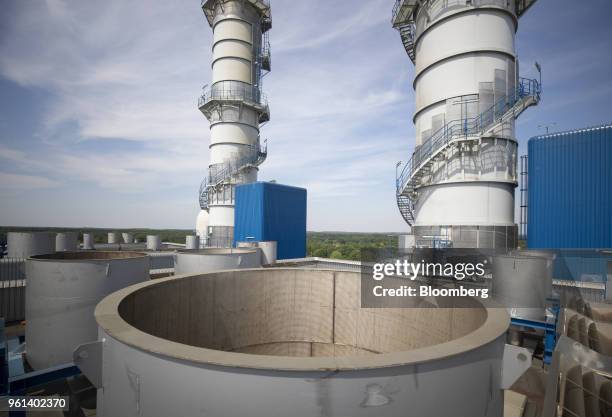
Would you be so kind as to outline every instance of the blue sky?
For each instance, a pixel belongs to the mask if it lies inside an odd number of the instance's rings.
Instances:
[[[4,0],[0,13],[0,225],[90,227],[193,228],[198,209],[197,190],[208,164],[209,124],[195,106],[202,86],[210,81],[211,32],[196,0],[106,0],[101,2],[49,0]],[[393,0],[346,0],[297,2],[293,0],[273,0],[272,71],[263,81],[270,102],[273,120],[263,128],[262,137],[269,139],[269,158],[260,170],[260,179],[306,187],[309,192],[309,230],[400,232],[408,230],[395,207],[394,190],[395,162],[408,159],[414,145],[412,77],[415,71],[389,21]],[[517,122],[521,154],[525,153],[528,138],[543,132],[539,125],[556,123],[554,131],[612,122],[612,27],[609,23],[612,5],[608,0],[590,0],[581,6],[571,0],[540,0],[520,22],[517,44],[522,76],[535,77],[534,61],[542,63],[544,78],[544,98],[540,106],[528,110]]]

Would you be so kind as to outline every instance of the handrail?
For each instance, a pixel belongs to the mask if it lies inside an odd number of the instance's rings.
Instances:
[[[198,101],[198,108],[200,108],[211,101],[215,100],[236,101],[241,101],[254,104],[264,108],[268,108],[268,103],[266,95],[260,91],[257,87],[246,88],[224,87],[218,88],[214,86],[204,91]]]
[[[262,36],[262,43],[260,51],[260,54],[262,61],[267,59],[269,68],[271,61],[271,50],[269,36],[268,32],[265,32]]]
[[[412,6],[416,6],[418,2],[417,0],[396,0],[396,1],[392,10],[392,17],[391,22],[393,26],[398,25],[402,23],[407,23],[403,21],[399,23],[397,22],[398,16],[405,2],[409,1],[413,2]]]
[[[255,152],[251,152],[234,162],[227,161],[219,165],[224,165],[220,170],[216,170],[209,169],[209,173],[201,183],[199,190],[199,199],[201,208],[204,209],[208,206],[208,189],[217,185],[227,179],[230,178],[242,169],[249,165],[254,166],[260,165],[267,158],[267,140],[265,140],[263,146],[258,142],[256,145],[248,145],[248,147]]]
[[[541,91],[541,87],[538,81],[534,79],[519,78],[519,84],[512,95],[502,97],[488,109],[476,117],[453,120],[447,123],[434,133],[419,147],[415,151],[410,159],[405,165],[399,176],[396,179],[396,184],[397,192],[401,193],[406,184],[420,166],[422,162],[432,155],[452,140],[462,137],[473,136],[484,132],[500,120],[521,100],[526,97],[533,96],[536,101],[540,99]]]

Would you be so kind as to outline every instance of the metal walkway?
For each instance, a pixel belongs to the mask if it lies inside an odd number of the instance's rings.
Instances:
[[[267,141],[264,141],[264,146],[258,145],[260,144],[249,146],[252,151],[247,155],[233,163],[224,163],[218,165],[223,165],[222,168],[217,170],[209,169],[209,174],[201,183],[199,191],[199,202],[202,210],[208,209],[209,205],[209,193],[225,183],[227,183],[241,171],[248,168],[257,167],[263,163],[267,157]]]
[[[415,151],[412,156],[396,179],[396,194],[398,207],[402,216],[409,225],[414,224],[414,206],[417,188],[422,187],[421,181],[425,175],[429,174],[434,163],[444,158],[444,151],[454,143],[465,141],[478,140],[482,137],[494,137],[495,130],[504,123],[517,118],[524,111],[529,107],[535,105],[540,101],[541,87],[537,80],[520,78],[518,86],[513,94],[501,98],[491,107],[476,117],[454,120],[445,124],[420,146]]]
[[[416,57],[416,47],[417,41],[415,21],[419,9],[425,9],[429,15],[440,13],[450,7],[456,7],[463,4],[467,7],[477,7],[491,5],[498,6],[499,0],[480,0],[477,6],[473,5],[469,0],[396,0],[392,12],[392,17],[391,22],[394,28],[400,32],[401,39],[405,49],[412,62],[415,63]],[[519,18],[538,0],[516,0],[513,12]]]

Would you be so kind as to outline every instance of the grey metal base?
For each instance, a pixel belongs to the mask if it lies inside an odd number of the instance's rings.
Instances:
[[[516,225],[510,226],[478,226],[463,225],[459,226],[413,226],[412,230],[415,236],[415,241],[416,247],[437,248],[444,248],[448,247],[457,248],[475,248],[498,249],[505,249],[509,250],[516,249],[518,245],[518,229]]]

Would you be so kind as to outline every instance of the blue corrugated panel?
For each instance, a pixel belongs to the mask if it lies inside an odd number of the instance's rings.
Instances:
[[[306,229],[307,207],[307,193],[305,189],[267,182],[258,182],[236,186],[234,243],[242,241],[277,241],[277,259],[301,258],[306,256]]]
[[[612,253],[598,250],[583,249],[577,250],[561,250],[556,252],[556,257],[553,266],[553,276],[555,279],[591,282],[606,282],[608,273],[608,265],[612,260]]]
[[[612,124],[598,127],[535,137],[529,140],[528,195],[528,248],[612,248]]]

